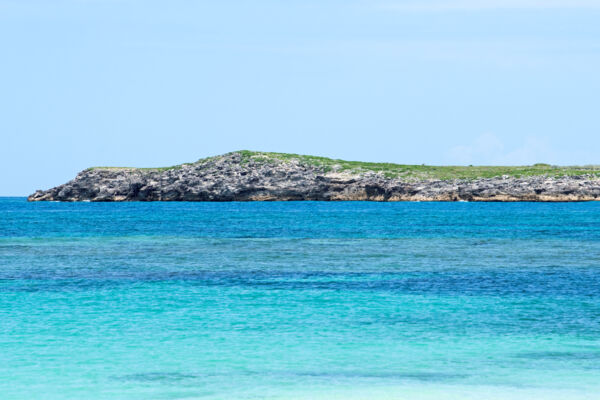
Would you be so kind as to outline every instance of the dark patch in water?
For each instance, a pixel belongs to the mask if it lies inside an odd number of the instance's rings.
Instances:
[[[573,352],[565,351],[567,352],[555,351],[542,351],[538,352],[525,352],[516,354],[515,357],[528,359],[539,360],[600,360],[600,352]]]
[[[437,273],[409,271],[395,274],[312,272],[308,273],[275,271],[271,272],[259,271],[134,271],[98,270],[89,269],[74,271],[24,271],[0,272],[0,279],[15,282],[0,289],[4,292],[73,291],[98,290],[141,283],[171,283],[183,285],[214,287],[248,287],[266,290],[345,290],[415,294],[445,294],[505,296],[509,295],[526,296],[548,295],[553,296],[587,296],[592,298],[600,292],[600,279],[589,271],[566,270],[559,272],[548,268],[536,272],[530,271],[519,272],[512,270],[460,271],[449,271]]]
[[[431,382],[447,381],[467,378],[469,375],[463,374],[432,372],[410,372],[406,373],[388,372],[334,371],[250,371],[239,372],[235,373],[248,376],[257,375],[289,376],[298,376],[320,378],[336,378],[341,379],[348,378],[352,379],[359,378],[389,379],[400,380],[415,380]],[[123,381],[138,382],[177,383],[186,380],[228,375],[230,373],[212,373],[199,375],[190,373],[164,372],[150,372],[148,373],[139,373],[120,376],[114,376],[113,379]]]
[[[376,373],[353,371],[325,372],[312,372],[298,372],[294,375],[303,376],[319,377],[340,378],[372,378],[395,379],[406,379],[424,381],[433,382],[454,380],[467,378],[470,375],[463,374],[432,372],[416,372],[402,373],[388,372]]]
[[[173,372],[152,372],[150,373],[141,373],[125,375],[121,376],[113,377],[114,379],[126,381],[145,382],[177,382],[188,379],[194,379],[199,376],[192,374],[185,374]]]

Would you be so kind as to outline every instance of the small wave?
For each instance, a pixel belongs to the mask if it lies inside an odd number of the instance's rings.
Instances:
[[[147,382],[178,382],[183,380],[192,379],[198,378],[198,375],[192,374],[186,374],[174,372],[150,372],[148,373],[140,373],[117,376],[113,377],[113,379],[124,381]]]

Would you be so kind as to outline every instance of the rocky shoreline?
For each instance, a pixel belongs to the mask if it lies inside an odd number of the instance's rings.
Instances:
[[[111,168],[93,168],[82,171],[71,181],[48,190],[39,190],[28,197],[28,201],[93,201],[97,202],[130,201],[278,201],[305,200],[330,201],[364,200],[373,201],[491,201],[513,202],[518,201],[555,202],[572,201],[600,201],[600,180],[597,175],[590,174],[563,176],[538,175],[518,177],[504,175],[495,177],[470,179],[421,179],[387,176],[383,173],[374,171],[353,171],[330,169],[298,159],[275,159],[247,158],[239,151],[193,163],[165,169]]]

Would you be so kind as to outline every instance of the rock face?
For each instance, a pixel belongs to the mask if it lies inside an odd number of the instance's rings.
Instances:
[[[81,172],[70,182],[45,191],[40,190],[29,196],[28,201],[262,201],[285,200],[320,200],[329,201],[352,200],[387,201],[579,201],[600,200],[600,180],[592,175],[549,177],[541,175],[522,178],[500,177],[463,180],[420,180],[401,178],[388,178],[383,173],[371,172],[358,173],[328,171],[321,167],[297,160],[247,160],[239,153],[230,153],[225,155],[169,169],[101,168],[89,169]]]

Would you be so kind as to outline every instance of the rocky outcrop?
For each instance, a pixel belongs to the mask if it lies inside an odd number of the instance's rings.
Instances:
[[[519,178],[509,176],[463,180],[419,180],[403,178],[390,178],[381,173],[371,171],[358,173],[331,170],[297,159],[284,160],[276,159],[245,159],[241,153],[230,153],[226,155],[168,169],[100,168],[89,169],[81,172],[72,181],[48,190],[40,190],[28,197],[29,201],[260,201],[283,200],[320,200],[329,201],[352,200],[389,201],[579,201],[600,200],[600,179],[591,175],[551,177],[542,175]]]

